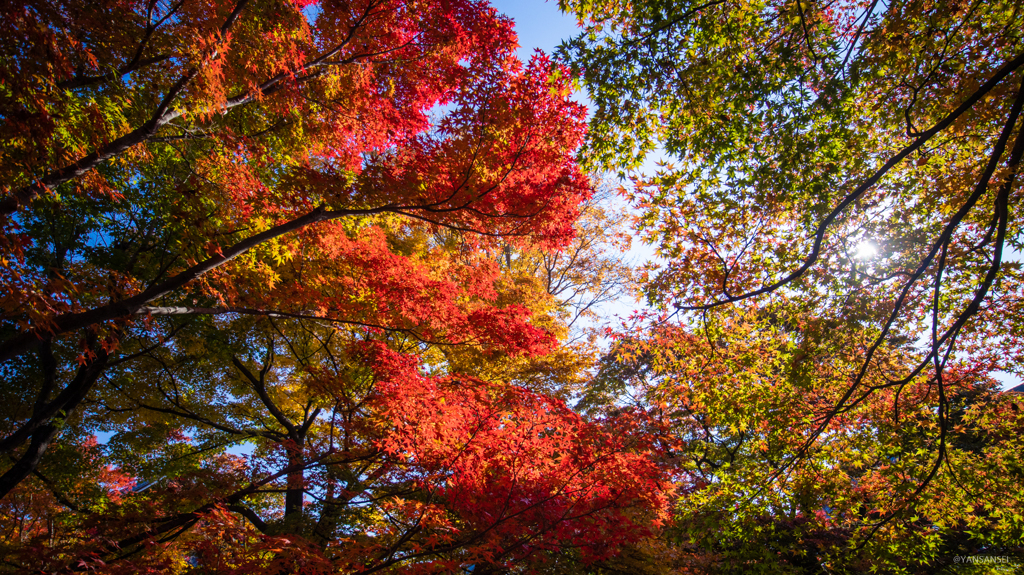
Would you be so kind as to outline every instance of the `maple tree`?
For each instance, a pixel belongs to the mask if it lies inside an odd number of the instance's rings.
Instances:
[[[419,357],[398,351],[402,341],[351,339],[342,331],[298,321],[239,318],[234,325],[179,335],[180,350],[154,349],[95,395],[102,407],[86,415],[101,427],[118,430],[107,446],[122,475],[140,478],[134,489],[121,492],[119,504],[91,514],[87,538],[81,529],[58,534],[59,546],[42,544],[54,532],[39,528],[14,556],[26,563],[57,569],[72,555],[94,568],[169,570],[195,563],[218,572],[287,571],[377,571],[400,566],[403,571],[443,572],[459,565],[527,564],[545,550],[575,548],[588,560],[599,559],[616,547],[609,538],[632,539],[647,531],[665,505],[660,473],[629,436],[605,427],[628,425],[627,421],[585,423],[560,402],[511,384],[497,384],[462,375],[424,375]],[[256,446],[249,460],[223,454],[222,446],[244,440]],[[129,385],[140,374],[152,383],[145,387]]]
[[[607,410],[611,397],[620,405],[625,398],[642,405],[661,426],[660,442],[665,464],[671,466],[679,494],[674,525],[632,554],[650,565],[695,572],[821,572],[869,571],[926,573],[952,566],[956,556],[987,555],[1018,556],[1022,534],[1022,470],[1019,465],[1020,397],[1001,393],[983,366],[951,368],[947,382],[951,415],[940,469],[935,470],[938,388],[923,377],[899,392],[889,387],[836,416],[826,433],[807,444],[817,413],[828,413],[845,389],[838,385],[861,359],[845,337],[814,337],[816,318],[790,309],[786,322],[776,321],[787,309],[778,303],[772,307],[775,317],[746,312],[721,315],[699,332],[684,324],[663,325],[648,335],[620,339],[614,352],[602,361],[602,372],[586,401],[592,410]],[[887,369],[905,368],[910,360],[900,353],[885,357]],[[880,382],[881,376],[872,374],[870,383]]]
[[[645,437],[620,431],[643,413],[584,421],[553,396],[579,380],[586,359],[560,366],[558,340],[568,332],[565,301],[523,271],[504,270],[493,255],[506,249],[534,255],[573,244],[578,217],[593,188],[573,159],[584,133],[584,109],[571,101],[568,75],[541,54],[524,65],[514,58],[515,36],[510,22],[481,1],[153,1],[31,2],[3,7],[0,18],[5,56],[0,73],[2,196],[0,200],[0,359],[3,363],[0,484],[3,570],[169,572],[200,568],[217,572],[446,572],[460,566],[482,572],[545,562],[562,550],[590,563],[649,533],[664,517],[669,487]]]
[[[624,192],[638,211],[637,230],[664,261],[649,268],[644,290],[652,309],[621,337],[584,405],[598,411],[632,400],[664,415],[675,430],[664,438],[681,478],[677,529],[646,549],[672,548],[673,568],[702,571],[831,572],[855,571],[936,572],[958,554],[1020,554],[1020,468],[1012,461],[1020,421],[1016,402],[998,393],[997,372],[1021,375],[1019,168],[1024,146],[1020,114],[1024,98],[1024,14],[1015,2],[820,2],[808,1],[612,2],[568,0],[560,4],[577,15],[586,31],[561,46],[560,56],[580,77],[596,107],[583,153],[584,162],[629,175],[652,155],[663,158],[655,175],[634,176]]]

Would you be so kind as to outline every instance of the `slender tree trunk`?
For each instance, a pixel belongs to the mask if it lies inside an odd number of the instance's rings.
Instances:
[[[293,469],[287,474],[287,490],[285,496],[285,518],[297,517],[301,517],[303,506],[304,484],[304,470],[302,465],[303,461],[301,444],[293,448],[289,447],[288,466]]]
[[[10,469],[0,477],[0,500],[4,497],[37,468],[41,460],[43,454],[58,432],[59,427],[51,424],[37,429],[34,434],[27,450],[11,469]]]
[[[60,394],[53,401],[44,404],[44,397],[40,396],[31,419],[20,428],[1,442],[6,450],[13,450],[31,436],[31,440],[26,450],[10,469],[0,477],[0,500],[4,497],[29,475],[36,470],[44,453],[63,425],[62,420],[75,410],[91,389],[106,367],[109,354],[101,348],[97,352],[97,357],[93,362],[80,368],[76,376]]]

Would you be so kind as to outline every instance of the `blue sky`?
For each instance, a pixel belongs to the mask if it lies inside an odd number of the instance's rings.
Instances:
[[[562,40],[575,35],[578,31],[575,18],[564,14],[558,9],[557,2],[540,0],[492,0],[491,4],[500,12],[514,19],[520,43],[519,54],[520,60],[527,61],[535,48],[539,48],[549,54]]]
[[[574,18],[559,11],[556,0],[492,0],[491,4],[501,13],[512,18],[515,22],[515,29],[519,38],[519,47],[517,53],[519,59],[525,63],[534,53],[535,49],[540,49],[549,55],[564,40],[576,35],[580,31]],[[589,107],[590,101],[583,92],[576,92],[572,99]]]

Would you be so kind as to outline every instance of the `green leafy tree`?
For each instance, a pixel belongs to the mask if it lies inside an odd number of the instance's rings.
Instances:
[[[932,573],[953,559],[954,549],[1019,554],[1021,544],[1019,467],[1002,464],[1016,442],[999,429],[1020,425],[1011,401],[995,393],[992,373],[1021,371],[1020,272],[1020,163],[1024,150],[1024,43],[1021,7],[1014,2],[719,2],[562,2],[583,23],[586,32],[561,46],[561,56],[579,76],[596,106],[583,160],[628,175],[655,152],[665,158],[655,175],[634,176],[626,194],[638,211],[637,228],[665,262],[651,267],[645,289],[653,311],[625,339],[604,389],[625,389],[653,409],[667,409],[687,474],[679,516],[688,540],[711,554],[711,569],[777,572],[882,570]],[[991,444],[978,445],[976,431],[991,425]]]

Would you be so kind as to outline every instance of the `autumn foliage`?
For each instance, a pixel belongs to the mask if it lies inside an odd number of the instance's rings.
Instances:
[[[643,288],[649,307],[619,333],[619,345],[590,390],[592,410],[625,393],[654,410],[674,431],[664,438],[680,480],[675,532],[638,551],[673,550],[646,564],[716,573],[933,573],[956,570],[964,557],[998,556],[1019,572],[1024,535],[1021,467],[1007,460],[1021,448],[1012,432],[1021,426],[1019,394],[1002,392],[1021,378],[1021,161],[1024,156],[1024,16],[1018,2],[733,0],[703,2],[565,1],[586,30],[561,46],[560,56],[580,77],[595,105],[582,161],[624,175],[623,194],[637,211],[635,230],[661,257],[646,268]],[[633,171],[646,160],[658,160],[656,169]]]
[[[542,54],[523,65],[514,56],[513,23],[478,1],[152,2],[33,2],[3,7],[0,36],[5,55],[0,73],[0,175],[3,393],[2,568],[15,571],[178,572],[433,572],[502,570],[511,565],[544,565],[560,554],[590,564],[649,534],[665,519],[671,487],[645,439],[617,433],[630,417],[584,420],[548,393],[579,378],[586,361],[541,377],[566,332],[560,301],[524,275],[502,268],[495,254],[550,253],[574,242],[576,221],[593,188],[573,159],[585,132],[583,107],[569,100],[570,78]]]
[[[1024,565],[1024,408],[1004,380],[1024,375],[1019,168],[1024,154],[1024,13],[1015,2],[718,0],[709,2],[566,0],[582,31],[553,54],[518,60],[513,22],[481,0],[33,0],[0,6],[0,481],[0,572],[23,573],[703,573],[932,573],[955,569],[954,558],[999,557],[993,565]],[[636,293],[646,303],[628,317],[605,321],[600,305]],[[651,246],[658,259],[634,269],[622,260],[632,236]],[[593,113],[571,99],[577,88],[588,91]],[[636,171],[657,155],[657,170]]]

